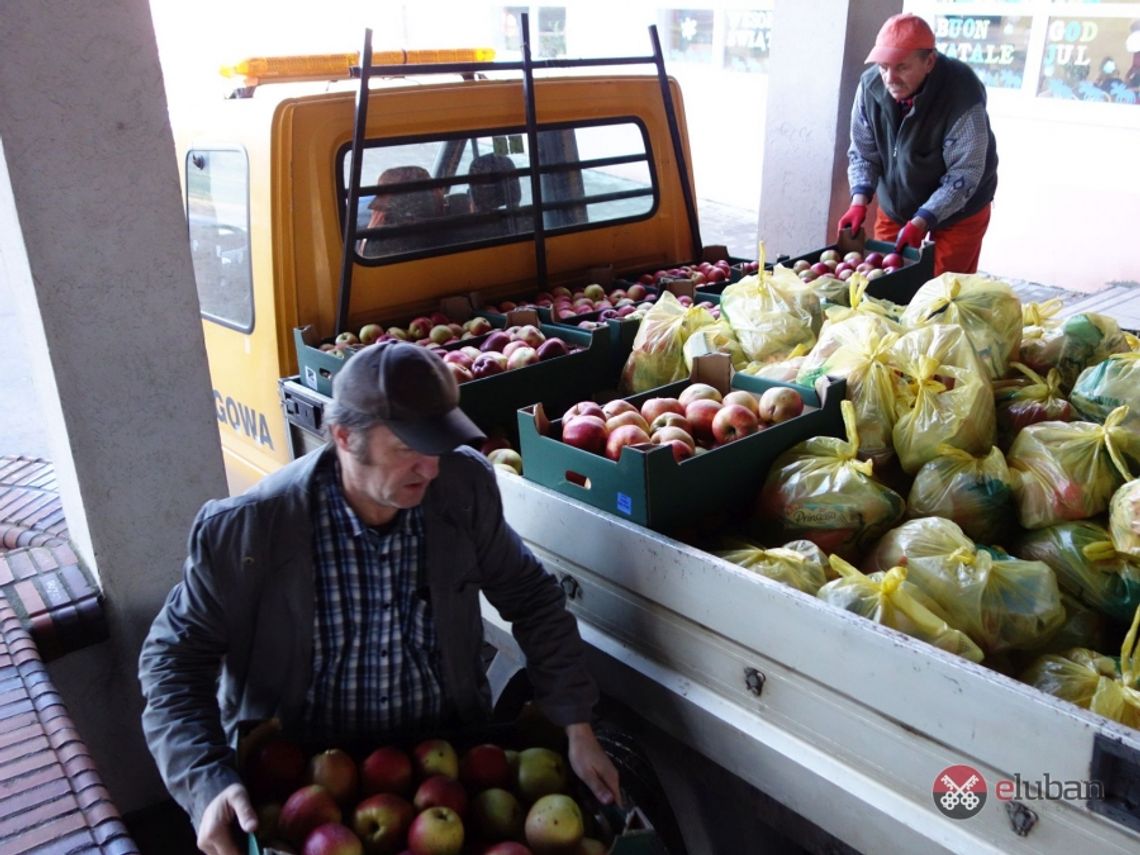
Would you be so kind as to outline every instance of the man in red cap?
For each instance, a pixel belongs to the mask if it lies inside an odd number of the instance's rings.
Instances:
[[[986,88],[967,64],[936,52],[933,31],[921,17],[904,13],[886,20],[866,61],[877,64],[862,75],[852,110],[848,176],[853,200],[837,227],[856,231],[863,226],[869,201],[878,193],[879,209],[872,233],[877,240],[894,241],[898,252],[907,246],[918,247],[929,232],[935,243],[934,272],[975,273],[997,183],[997,152],[986,109]]]
[[[286,731],[317,745],[390,741],[481,724],[490,718],[490,691],[482,664],[481,592],[508,622],[524,653],[536,702],[549,720],[565,728],[570,765],[601,802],[619,799],[618,773],[595,736],[590,719],[599,693],[584,664],[584,646],[561,587],[504,520],[497,483],[488,460],[467,446],[486,438],[459,407],[459,389],[443,361],[427,349],[405,342],[382,342],[357,351],[333,380],[333,400],[323,413],[330,443],[272,474],[241,496],[207,503],[194,521],[184,573],[156,619],[140,655],[144,732],[167,787],[197,827],[199,848],[208,855],[239,855],[233,831],[254,831],[258,822],[249,793],[238,777],[232,745],[239,722],[278,718]]]

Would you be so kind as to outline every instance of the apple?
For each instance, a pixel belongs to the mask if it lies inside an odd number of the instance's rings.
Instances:
[[[630,424],[624,424],[609,432],[606,443],[605,450],[606,456],[615,461],[619,459],[623,448],[628,445],[635,445],[649,443],[651,439],[646,431],[638,425]]]
[[[507,840],[493,844],[479,851],[478,855],[533,855],[532,851],[524,845],[515,841]]]
[[[651,424],[662,414],[668,412],[683,415],[685,406],[675,397],[655,397],[648,399],[641,404],[640,411],[646,422]]]
[[[531,747],[519,752],[517,787],[518,794],[524,802],[532,803],[544,796],[565,790],[569,780],[566,762],[560,753],[544,747]]]
[[[810,269],[812,263],[804,259],[799,259],[793,263],[792,268],[793,272],[799,274]]]
[[[758,397],[752,393],[745,390],[733,390],[724,395],[722,402],[724,405],[735,404],[743,406],[751,410],[753,413],[758,414]]]
[[[672,441],[680,441],[689,447],[690,454],[695,450],[696,444],[691,434],[679,427],[673,426],[667,426],[659,429],[651,434],[651,442],[654,444],[663,444]]]
[[[566,355],[570,352],[570,348],[564,340],[557,337],[551,336],[541,343],[537,348],[538,360],[543,361]]]
[[[650,431],[651,435],[657,431],[664,427],[671,426],[678,427],[691,434],[692,427],[687,418],[682,414],[671,412],[666,412],[661,414],[650,423]]]
[[[820,253],[820,261],[824,262],[831,261],[839,261],[841,257],[837,249],[827,249]]]
[[[410,339],[417,340],[427,337],[435,324],[431,318],[422,316],[413,319],[408,325],[407,332]]]
[[[747,407],[739,404],[726,404],[721,407],[714,417],[711,425],[714,438],[718,445],[724,444],[754,433],[759,429],[759,420],[757,414]]]
[[[693,437],[699,444],[707,446],[714,444],[716,440],[712,428],[713,420],[723,405],[720,401],[709,398],[699,398],[690,402],[686,407],[685,416],[691,424]]]
[[[598,417],[604,421],[606,416],[600,405],[592,401],[581,401],[568,408],[561,418],[565,421],[577,415],[592,415]]]
[[[870,280],[874,280],[886,275],[886,271],[880,268],[874,268],[866,273],[867,279]]]
[[[411,803],[401,796],[394,793],[380,793],[366,798],[357,805],[353,815],[353,830],[363,843],[366,855],[383,855],[396,852],[404,845],[408,831],[416,813]]]
[[[604,298],[606,294],[604,287],[599,284],[593,283],[586,286],[583,290],[583,294],[592,300],[598,300]]]
[[[522,347],[515,350],[507,357],[507,370],[513,370],[536,364],[539,360],[537,352],[534,348],[524,344]]]
[[[608,850],[604,843],[597,839],[593,838],[582,838],[574,855],[607,855]]]
[[[256,801],[269,800],[282,801],[305,783],[307,757],[300,745],[286,737],[277,736],[260,746],[247,761],[245,775],[251,794]]]
[[[302,855],[364,855],[364,849],[361,841],[352,830],[338,822],[323,824],[314,829],[306,838],[302,849]]]
[[[291,794],[282,806],[279,821],[280,830],[287,840],[299,847],[314,829],[326,823],[339,823],[343,817],[341,811],[331,795],[321,786],[313,784],[301,788]]]
[[[527,342],[520,339],[512,339],[503,347],[502,351],[503,355],[508,357],[517,350],[521,348],[530,348],[530,346]]]
[[[631,299],[637,301],[643,300],[647,296],[648,291],[644,284],[639,282],[631,285],[626,291],[627,296]]]
[[[614,430],[624,425],[635,425],[640,428],[647,434],[649,433],[649,426],[645,419],[635,410],[620,412],[606,419],[606,426],[607,432],[612,434]]]
[[[464,322],[462,325],[463,330],[471,333],[474,335],[482,335],[491,331],[493,326],[488,318],[481,316],[475,316]]]
[[[417,788],[413,798],[413,804],[417,812],[421,812],[429,808],[441,806],[449,808],[462,817],[466,814],[468,799],[464,786],[458,779],[439,774],[431,776],[423,780]]]
[[[905,265],[905,260],[901,254],[893,252],[883,255],[881,265],[885,269],[889,267],[900,268]]]
[[[495,351],[500,353],[511,340],[510,334],[504,330],[496,330],[488,335],[479,346],[480,350],[483,352]]]
[[[381,337],[384,333],[384,329],[378,324],[370,323],[364,325],[361,329],[358,336],[359,342],[365,345],[373,343]]]
[[[523,341],[530,345],[531,347],[536,348],[544,342],[546,337],[536,326],[528,324],[519,328],[515,335],[515,339]]]
[[[573,416],[563,421],[562,430],[562,441],[575,447],[597,454],[604,454],[608,437],[608,431],[605,421],[599,416],[586,415],[582,416]]]
[[[400,327],[392,326],[387,328],[386,334],[394,338],[405,341],[409,340],[409,335],[407,331]]]
[[[690,402],[699,399],[710,399],[719,403],[722,399],[722,395],[720,391],[710,384],[697,382],[690,384],[683,389],[678,396],[679,402],[687,409]]]
[[[556,298],[560,296],[569,298],[571,295],[571,291],[564,286],[555,286],[550,289],[551,295]]]
[[[502,787],[492,787],[481,791],[472,800],[470,808],[470,824],[479,838],[486,840],[513,840],[522,837],[524,814],[518,799],[508,790]]]
[[[413,772],[411,760],[407,753],[397,747],[385,746],[376,749],[362,760],[359,768],[362,794],[368,796],[379,793],[391,793],[406,795],[412,792]],[[503,442],[508,442],[504,437],[491,437],[484,443],[484,447],[498,439]],[[484,454],[493,449],[485,449]]]
[[[512,782],[511,770],[504,750],[498,745],[486,743],[471,747],[462,756],[459,767],[459,778],[469,789],[477,791],[492,788],[504,788],[510,786]]]
[[[473,377],[477,379],[501,373],[507,369],[507,358],[500,353],[494,351],[490,351],[482,354],[474,361],[470,370]]]
[[[335,344],[340,345],[352,345],[360,343],[358,338],[354,333],[345,331],[337,335],[335,339]]]
[[[804,408],[804,401],[799,392],[789,387],[777,386],[767,389],[761,396],[759,402],[759,414],[762,421],[769,423],[779,423],[795,417],[801,414]]]
[[[822,276],[831,272],[831,268],[824,262],[820,261],[811,265],[810,270],[817,276]]]
[[[442,775],[452,778],[458,778],[458,757],[452,745],[447,741],[441,738],[430,738],[422,741],[415,746],[412,753],[413,762],[418,778],[423,779],[436,775]]]
[[[863,257],[861,253],[853,250],[848,252],[844,255],[842,260],[846,263],[852,266],[856,265],[863,261]]]
[[[628,400],[618,398],[607,402],[602,407],[603,415],[607,420],[621,413],[630,412],[638,412],[638,408]]]
[[[492,465],[502,465],[507,467],[516,474],[521,475],[523,467],[523,462],[520,454],[512,448],[500,448],[492,451],[487,455],[488,459]]]
[[[527,844],[537,853],[573,853],[584,836],[584,822],[581,810],[572,798],[563,794],[550,794],[538,799],[528,812],[523,826]]]
[[[450,361],[446,363],[448,368],[454,377],[457,383],[461,384],[474,379],[474,375],[471,369],[458,362]]]
[[[344,806],[348,805],[356,798],[359,782],[359,776],[355,761],[348,753],[338,748],[333,748],[314,755],[310,760],[308,766],[308,782],[324,788],[338,804]]]
[[[461,852],[464,840],[464,828],[460,817],[452,810],[446,807],[431,807],[418,814],[413,821],[408,834],[408,849],[411,855],[457,855]]]
[[[881,267],[884,262],[884,256],[881,252],[873,251],[866,254],[864,258],[864,261],[876,268]]]
[[[442,358],[446,362],[453,362],[461,365],[469,369],[474,361],[472,357],[462,349],[446,351]]]

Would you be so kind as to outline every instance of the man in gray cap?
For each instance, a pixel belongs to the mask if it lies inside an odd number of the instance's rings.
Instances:
[[[234,732],[239,721],[279,718],[287,731],[320,743],[386,739],[485,722],[490,715],[489,692],[481,664],[482,632],[478,595],[481,591],[508,622],[526,657],[536,701],[549,719],[567,730],[571,767],[604,804],[616,800],[618,773],[599,745],[589,722],[598,691],[583,664],[583,644],[557,584],[504,521],[495,477],[486,459],[465,445],[485,437],[458,407],[459,388],[442,361],[425,347],[386,341],[353,354],[333,382],[333,403],[324,413],[330,443],[269,476],[242,496],[206,503],[193,524],[184,572],[155,621],[140,656],[140,678],[146,701],[143,728],[167,787],[193,820],[203,852],[234,855],[233,822],[247,832],[256,826],[256,814],[234,766]]]

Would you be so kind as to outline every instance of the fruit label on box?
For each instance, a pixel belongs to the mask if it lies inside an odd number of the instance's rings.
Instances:
[[[617,494],[617,509],[621,512],[627,515],[632,514],[632,499],[629,495],[619,492]]]

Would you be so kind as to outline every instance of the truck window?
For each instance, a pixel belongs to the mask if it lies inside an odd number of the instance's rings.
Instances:
[[[253,328],[253,308],[249,242],[248,159],[243,149],[193,149],[187,152],[186,167],[187,220],[194,269],[202,317],[247,333]]]
[[[367,265],[510,241],[532,239],[535,226],[531,182],[532,166],[525,129],[509,128],[435,139],[367,140],[362,161],[362,183],[356,214],[357,230],[368,230],[355,244],[357,260]],[[576,126],[543,126],[537,135],[544,229],[549,235],[652,216],[658,193],[646,131],[640,123],[630,118]],[[340,152],[339,183],[343,210],[351,171],[348,147]]]

